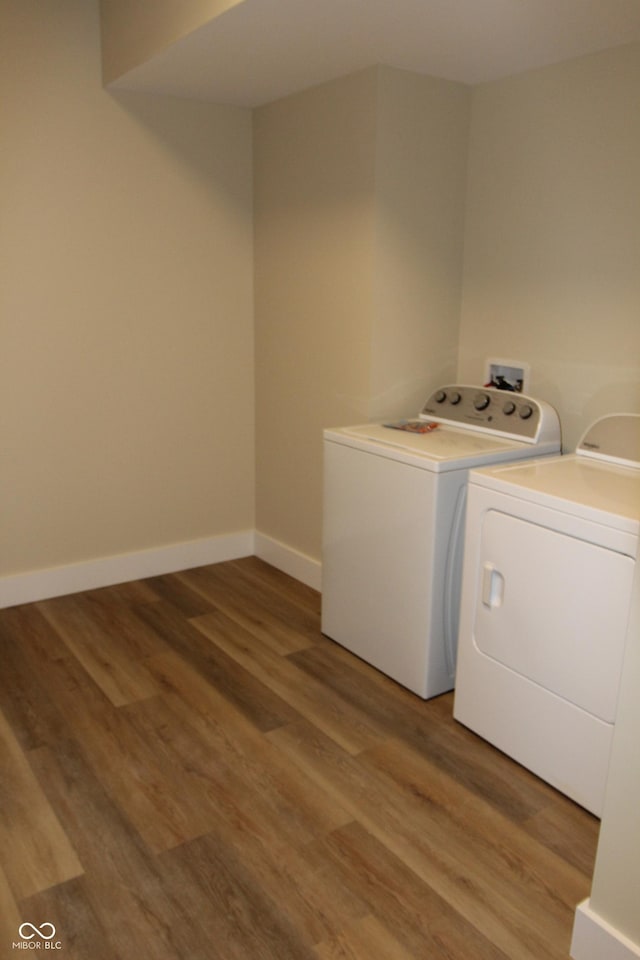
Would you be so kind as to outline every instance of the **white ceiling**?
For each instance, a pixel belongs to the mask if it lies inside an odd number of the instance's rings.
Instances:
[[[245,0],[111,85],[115,87],[249,106],[256,106],[374,64],[383,64],[470,84],[493,80],[640,39],[640,0]]]

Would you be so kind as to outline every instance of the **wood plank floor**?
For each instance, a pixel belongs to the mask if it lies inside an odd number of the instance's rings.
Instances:
[[[56,955],[67,960],[447,960],[567,960],[575,905],[589,894],[599,822],[452,720],[452,694],[424,703],[319,633],[320,595],[253,557],[0,611],[0,957],[14,956],[20,923],[55,925]]]

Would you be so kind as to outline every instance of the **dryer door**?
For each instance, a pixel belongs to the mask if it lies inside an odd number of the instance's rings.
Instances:
[[[488,656],[610,724],[615,717],[631,591],[634,559],[622,554],[496,510],[488,510],[483,519],[474,637],[478,648]]]

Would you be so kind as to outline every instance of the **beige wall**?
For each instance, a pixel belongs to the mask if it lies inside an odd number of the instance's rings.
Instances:
[[[416,414],[432,389],[455,378],[458,347],[466,172],[471,92],[467,86],[395,69],[379,68],[376,148],[374,308],[371,320],[372,358],[369,415],[372,419]]]
[[[640,46],[632,44],[473,89],[382,67],[320,87],[255,110],[256,266],[258,529],[315,558],[321,554],[321,426],[399,415],[415,410],[430,388],[450,378],[481,383],[487,357],[512,358],[531,365],[530,391],[557,406],[562,421],[565,450],[573,449],[588,423],[607,412],[640,409],[640,194],[637,169],[640,146]],[[461,294],[461,236],[465,235]]]
[[[2,573],[18,573],[254,527],[251,177],[251,124],[249,111],[143,96],[110,96],[101,88],[98,7],[84,0],[22,1],[0,6],[0,84],[3,90],[2,117],[0,256],[3,277],[0,295],[1,351]]]
[[[374,192],[377,72],[370,70],[277,102],[254,111],[256,405],[257,527],[263,533],[312,556],[319,557],[322,463],[321,430],[328,423],[357,422],[368,418],[373,282]]]
[[[149,59],[170,45],[244,0],[153,0],[153,4],[147,0],[100,0],[103,79],[106,84]]]
[[[371,68],[254,111],[256,284],[258,529],[313,557],[319,557],[321,518],[321,430],[324,425],[412,413],[432,386],[450,378],[479,381],[488,354],[522,359],[532,366],[531,389],[559,407],[568,449],[591,419],[610,410],[640,407],[637,157],[640,153],[640,54],[636,44],[474,89],[388,68]],[[3,156],[6,191],[2,239],[10,368],[4,383],[11,394],[8,531],[17,542],[4,559],[11,571],[209,534],[248,524],[252,516],[250,400],[252,388],[250,112],[187,101],[106,94],[99,86],[98,22],[93,6],[71,0],[43,7],[29,1],[3,8],[5,121],[13,148]],[[182,6],[178,23],[175,3],[137,35],[168,39],[219,11],[229,0],[194,0]],[[117,26],[145,9],[108,0],[103,7]],[[466,214],[463,296],[461,298],[461,242]],[[244,425],[234,433],[227,416],[232,412]],[[471,142],[466,145],[471,95]]]
[[[477,383],[488,355],[519,359],[532,364],[531,391],[557,406],[563,426],[565,449],[573,449],[583,429],[596,417],[612,411],[640,409],[640,193],[638,176],[640,149],[640,45],[635,44],[476,88],[473,94],[464,278],[459,355],[459,378]]]
[[[468,91],[462,86],[385,68],[374,68],[257,109],[254,120],[257,419],[257,530],[315,559],[321,555],[322,427],[416,412],[430,386],[455,373],[459,288],[461,276]]]

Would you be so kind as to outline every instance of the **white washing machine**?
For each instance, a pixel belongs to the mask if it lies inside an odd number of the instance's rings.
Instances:
[[[466,480],[471,467],[560,451],[560,428],[556,412],[546,403],[521,395],[466,385],[450,385],[433,392],[416,420],[403,425],[407,430],[376,424],[324,430],[324,493],[322,591],[322,629],[325,634],[425,699],[452,689],[454,680]]]
[[[469,480],[455,703],[454,717],[597,816],[601,813],[618,696],[640,523],[640,415],[622,414],[601,418],[587,431],[574,455],[471,471]]]

